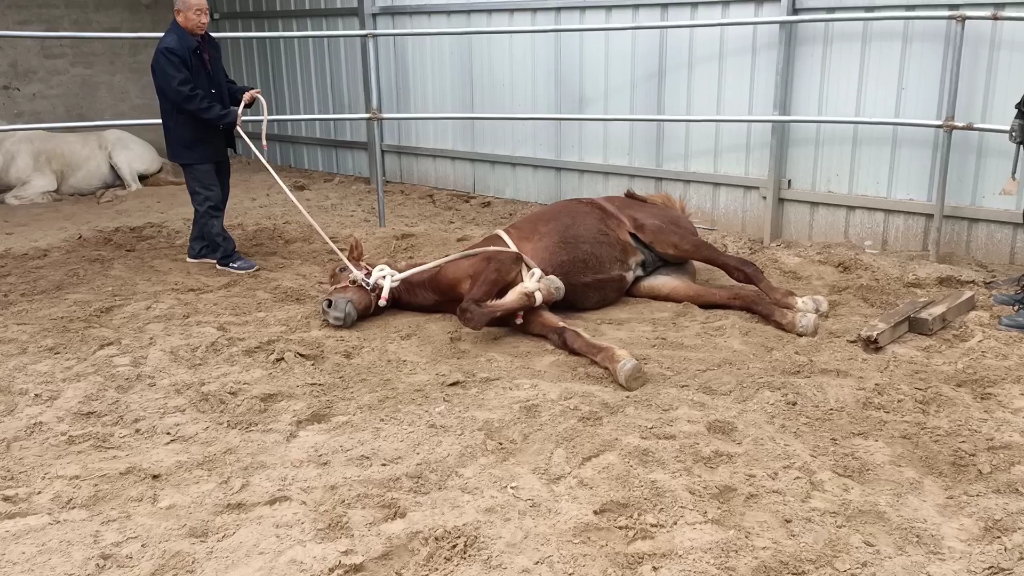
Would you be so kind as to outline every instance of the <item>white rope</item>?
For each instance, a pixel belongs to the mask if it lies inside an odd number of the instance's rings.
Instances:
[[[528,292],[533,292],[535,299],[535,307],[540,306],[543,302],[543,296],[540,290],[539,280],[543,277],[543,273],[540,269],[536,267],[529,269],[524,262],[521,266],[524,287]],[[502,230],[496,230],[495,233],[500,236],[513,251],[519,252],[518,248],[509,236]]]
[[[241,124],[241,120],[244,107],[239,105],[238,112],[238,118],[236,128],[238,133],[250,147],[286,194],[310,223],[352,271],[362,276],[358,269],[354,267],[303,207],[295,197],[245,133]],[[262,124],[262,141],[263,151],[267,150],[266,132],[269,115],[266,100],[257,93],[256,97],[260,101],[264,117]]]
[[[241,120],[244,107],[239,106],[236,127],[238,133],[249,146],[282,189],[309,222],[351,271],[353,276],[357,278],[368,288],[378,283],[382,288],[379,306],[386,306],[391,288],[399,285],[403,279],[420,272],[437,267],[451,261],[486,252],[518,252],[517,250],[498,247],[486,247],[460,252],[400,273],[383,264],[373,269],[369,278],[358,268],[351,263],[303,207],[242,129]],[[260,95],[255,94],[261,103],[263,117],[261,137],[264,152],[268,149],[266,135],[269,116],[266,100]]]
[[[369,284],[379,283],[382,287],[379,305],[386,306],[390,289],[399,285],[402,280],[414,274],[438,267],[455,260],[487,252],[517,252],[508,248],[494,247],[482,247],[457,253],[399,273],[383,263],[372,269]]]

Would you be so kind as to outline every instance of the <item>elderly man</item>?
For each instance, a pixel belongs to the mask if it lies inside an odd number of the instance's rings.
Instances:
[[[234,240],[224,227],[224,219],[229,193],[230,166],[227,149],[236,150],[234,133],[239,117],[239,107],[251,107],[259,90],[236,84],[224,69],[219,44],[207,31],[210,15],[207,0],[174,0],[174,20],[158,44],[151,63],[151,72],[159,104],[168,159],[181,165],[194,210],[187,260],[194,263],[215,263],[218,269],[239,273],[253,272],[259,267],[237,251]]]

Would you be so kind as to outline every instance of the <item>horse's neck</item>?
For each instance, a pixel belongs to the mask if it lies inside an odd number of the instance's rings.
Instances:
[[[401,273],[426,263],[427,262],[415,262],[411,263],[403,262],[396,265],[393,269],[397,272]]]
[[[433,280],[438,269],[430,269],[415,274],[401,281],[399,285],[392,289],[391,307],[409,310],[435,310],[442,302],[432,287]],[[399,266],[395,270],[402,273],[421,264],[415,264]]]

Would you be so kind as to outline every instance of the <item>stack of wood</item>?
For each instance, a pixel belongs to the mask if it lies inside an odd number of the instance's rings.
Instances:
[[[929,335],[934,334],[953,321],[965,315],[976,306],[976,294],[971,291],[953,291],[938,299],[915,299],[883,314],[860,333],[860,340],[872,348],[882,348],[908,332],[921,335]]]

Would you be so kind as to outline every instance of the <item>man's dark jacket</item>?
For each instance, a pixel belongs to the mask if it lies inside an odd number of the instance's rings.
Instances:
[[[229,77],[223,65],[219,44],[208,32],[203,34],[209,57],[209,71],[206,66],[199,41],[173,20],[170,26],[157,45],[151,64],[151,71],[159,104],[168,160],[181,164],[211,163],[227,159],[227,149],[236,150],[234,133],[239,105],[244,94],[253,88],[238,85]]]

